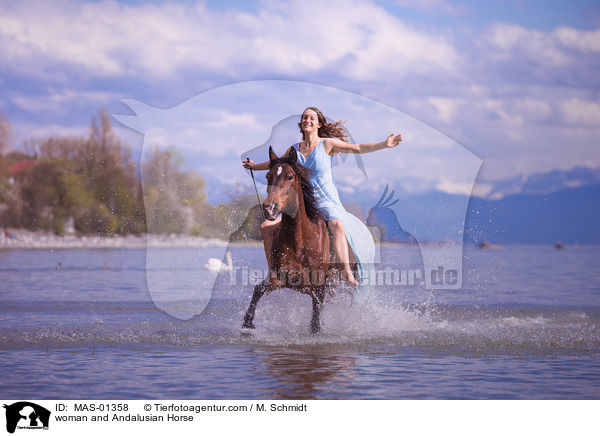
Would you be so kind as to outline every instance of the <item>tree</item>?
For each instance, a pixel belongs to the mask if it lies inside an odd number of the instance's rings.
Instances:
[[[146,213],[147,231],[151,233],[190,233],[196,221],[198,209],[202,206],[206,198],[204,190],[204,181],[200,175],[192,171],[184,172],[182,168],[183,164],[183,157],[172,148],[163,151],[156,146],[142,164],[141,170],[142,176],[143,195]]]
[[[93,117],[89,137],[84,146],[79,148],[79,156],[77,160],[82,164],[82,171],[101,206],[102,215],[110,215],[115,225],[106,230],[110,233],[137,233],[143,230],[143,225],[140,221],[141,199],[139,182],[136,175],[136,167],[132,161],[130,148],[122,142],[113,131],[110,121],[110,117],[106,110],[101,110],[99,121]]]
[[[58,137],[28,141],[26,147],[36,154],[37,164],[17,186],[10,206],[14,211],[11,216],[18,216],[20,225],[31,228],[52,229],[60,234],[64,229],[66,220],[73,218],[76,231],[84,233],[119,234],[145,232],[145,226],[140,182],[137,176],[137,169],[131,158],[131,150],[113,133],[108,113],[104,110],[100,112],[99,122],[93,117],[89,137]]]
[[[256,198],[253,194],[248,192],[240,186],[236,186],[235,190],[230,195],[229,201],[222,202],[215,206],[205,203],[199,211],[197,223],[194,229],[194,234],[206,237],[213,237],[228,240],[232,237],[235,239],[247,239],[247,236],[241,237],[240,233],[254,233],[254,228],[258,228],[262,220],[258,221],[252,217],[251,209],[256,205]],[[240,229],[246,222],[246,228],[241,230]]]
[[[11,125],[8,119],[5,114],[0,114],[0,156],[10,147],[12,138],[11,129]]]
[[[19,175],[18,180],[12,182],[6,177],[0,177],[0,211],[2,223],[34,229],[43,229],[63,233],[68,220],[73,219],[75,228],[79,233],[114,234],[141,233],[179,233],[228,238],[244,219],[254,199],[241,192],[233,195],[231,201],[212,206],[206,202],[205,183],[199,173],[184,169],[184,157],[173,148],[162,150],[157,147],[147,154],[138,170],[133,160],[130,148],[120,140],[112,129],[108,113],[103,110],[92,120],[88,137],[56,137],[28,140],[23,146],[29,153],[13,151],[0,157],[4,166],[26,160],[35,160],[35,164]],[[9,137],[10,124],[4,119],[0,125],[0,139]]]
[[[10,164],[7,160],[3,154],[9,147],[10,142],[11,138],[11,127],[10,123],[7,118],[4,114],[0,114],[0,185],[4,179],[8,176],[7,171]],[[0,202],[2,201],[1,194],[0,195]]]
[[[72,171],[72,163],[67,160],[58,158],[42,157],[31,171],[29,176],[22,185],[20,193],[22,204],[21,225],[28,228],[35,229],[52,230],[58,234],[64,232],[67,219],[72,216],[77,216],[92,206],[90,195],[80,177]]]

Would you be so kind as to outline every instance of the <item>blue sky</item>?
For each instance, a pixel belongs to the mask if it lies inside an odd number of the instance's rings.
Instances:
[[[308,82],[342,89],[389,105],[448,135],[483,159],[480,178],[490,180],[582,165],[600,167],[600,7],[593,1],[539,1],[453,2],[441,0],[336,1],[180,2],[51,1],[0,2],[0,109],[12,123],[16,143],[33,136],[87,134],[90,119],[103,106],[113,113],[130,113],[120,100],[132,98],[160,108],[169,108],[215,87],[251,80],[280,79]],[[141,147],[141,136],[122,126],[118,130],[135,149]],[[372,140],[382,140],[389,132],[379,131],[374,123]],[[266,140],[273,126],[264,126]]]

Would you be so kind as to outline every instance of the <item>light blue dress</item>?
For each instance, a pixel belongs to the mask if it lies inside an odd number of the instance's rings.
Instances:
[[[325,152],[323,138],[306,158],[299,151],[299,143],[293,144],[298,152],[298,162],[313,171],[311,181],[318,204],[325,213],[327,221],[338,219],[343,225],[347,241],[357,260],[359,277],[359,286],[354,295],[354,301],[360,303],[365,302],[370,293],[369,278],[374,273],[373,268],[375,261],[375,247],[372,235],[364,223],[344,209],[333,181],[332,168],[332,157]]]

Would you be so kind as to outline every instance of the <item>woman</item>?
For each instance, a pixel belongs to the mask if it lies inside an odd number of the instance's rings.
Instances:
[[[328,123],[320,110],[314,107],[308,107],[302,114],[299,126],[304,141],[293,145],[298,150],[298,162],[313,171],[311,182],[315,190],[315,195],[321,208],[325,213],[328,228],[333,238],[333,248],[335,256],[343,267],[342,275],[351,285],[358,286],[349,264],[348,243],[352,249],[358,262],[360,278],[364,277],[362,265],[374,262],[374,247],[371,234],[363,223],[344,209],[333,181],[332,170],[332,156],[337,153],[354,153],[363,154],[397,146],[402,139],[401,135],[389,135],[385,141],[374,143],[352,144],[345,142],[346,136],[340,122]],[[264,221],[261,226],[261,233],[269,266],[271,265],[271,249],[274,236],[281,217],[273,221]],[[255,170],[269,170],[269,161],[257,164],[250,160],[243,162],[244,168]]]

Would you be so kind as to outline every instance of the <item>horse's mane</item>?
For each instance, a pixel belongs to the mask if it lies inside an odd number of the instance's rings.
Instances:
[[[298,161],[292,162],[288,157],[281,157],[270,161],[270,167],[276,164],[287,164],[293,169],[301,185],[306,213],[309,219],[316,222],[320,219],[325,220],[325,213],[317,204],[313,187],[309,181],[313,173],[313,171],[297,162]]]

